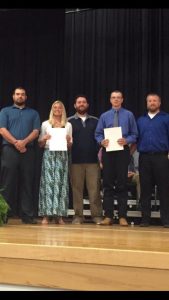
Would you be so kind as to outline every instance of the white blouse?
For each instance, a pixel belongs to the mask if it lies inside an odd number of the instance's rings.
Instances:
[[[42,139],[45,134],[51,134],[49,133],[51,128],[52,128],[52,125],[49,123],[48,119],[47,121],[42,122],[40,133],[38,140],[38,141]],[[72,143],[72,124],[69,122],[67,122],[65,126],[66,132],[66,134],[70,136],[71,138],[70,142],[71,141]],[[47,140],[45,146],[45,148],[49,148],[49,140]]]

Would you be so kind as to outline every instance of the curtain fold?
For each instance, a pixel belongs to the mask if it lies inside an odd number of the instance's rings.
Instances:
[[[169,111],[169,103],[167,98],[169,93],[169,87],[168,83],[169,73],[169,9],[125,9],[93,9],[76,13],[70,13],[66,15],[65,38],[64,65],[63,96],[68,102],[68,109],[69,113],[73,113],[73,103],[75,95],[81,93],[87,94],[91,102],[90,107],[91,113],[98,116],[110,107],[109,98],[110,92],[115,89],[119,89],[123,91],[125,98],[124,105],[129,109],[133,111],[136,117],[143,113],[145,106],[145,98],[146,94],[153,91],[158,93],[162,96],[164,109]]]

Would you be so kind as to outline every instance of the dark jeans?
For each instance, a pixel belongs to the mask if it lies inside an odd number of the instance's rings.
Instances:
[[[2,147],[1,156],[1,167],[0,186],[4,189],[2,193],[5,199],[9,205],[11,209],[8,214],[12,216],[16,214],[16,202],[20,200],[21,210],[21,218],[29,217],[33,217],[34,213],[33,208],[33,191],[34,169],[35,162],[34,159],[35,155],[33,147],[28,147],[26,153],[21,153],[12,146],[10,145],[6,145]]]

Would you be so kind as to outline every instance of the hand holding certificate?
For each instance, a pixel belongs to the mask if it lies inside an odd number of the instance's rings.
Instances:
[[[49,150],[52,151],[67,151],[67,146],[66,133],[66,129],[64,128],[51,128],[49,133],[51,137],[49,140]]]
[[[120,143],[116,142],[121,138],[122,138],[122,131],[121,127],[114,127],[112,128],[105,128],[104,131],[105,139],[108,139],[109,141],[109,143],[107,147],[106,148],[106,152],[113,151],[123,150],[125,148],[122,146],[118,144]]]

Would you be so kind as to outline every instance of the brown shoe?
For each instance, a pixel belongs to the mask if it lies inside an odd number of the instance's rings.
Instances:
[[[124,218],[120,218],[119,221],[120,226],[128,226],[128,223],[126,219]]]
[[[103,218],[101,217],[93,217],[92,221],[97,225],[101,225],[100,224],[103,220]]]
[[[100,225],[112,225],[113,223],[112,219],[107,217],[105,217],[104,220],[103,219],[100,223]]]
[[[73,219],[72,224],[79,225],[83,223],[83,218],[78,216],[75,216]]]

